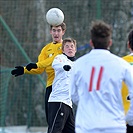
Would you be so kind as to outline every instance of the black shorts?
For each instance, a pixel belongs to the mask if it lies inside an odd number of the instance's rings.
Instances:
[[[45,108],[46,120],[48,123],[48,101],[50,94],[52,90],[52,86],[50,86],[46,88],[45,97]]]
[[[127,123],[127,132],[125,133],[133,133],[133,126],[129,126]]]
[[[61,102],[48,102],[48,126],[49,124],[48,129],[48,133],[75,133],[75,119],[73,113],[73,111],[71,107]]]

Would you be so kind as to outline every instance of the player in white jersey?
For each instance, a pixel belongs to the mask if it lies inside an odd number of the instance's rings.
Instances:
[[[76,133],[126,133],[126,120],[129,125],[133,125],[133,68],[125,61],[121,58],[111,53],[109,49],[112,44],[111,35],[112,37],[112,30],[111,26],[102,21],[97,21],[92,23],[92,26],[90,31],[91,35],[90,44],[93,49],[87,54],[77,59],[74,65],[72,70],[71,87],[71,95],[73,102],[77,103],[78,106],[77,109],[75,125],[76,127]],[[125,118],[123,106],[121,93],[122,81],[123,81],[127,84],[131,101],[131,105]]]
[[[67,38],[63,40],[62,47],[63,54],[57,55],[54,60],[52,64],[52,68],[53,66],[55,73],[55,77],[52,86],[52,91],[49,98],[48,103],[48,113],[49,111],[48,120],[48,133],[75,133],[75,119],[73,114],[71,97],[69,92],[70,90],[70,76],[72,67],[75,59],[76,47],[76,42],[74,39],[70,38]]]

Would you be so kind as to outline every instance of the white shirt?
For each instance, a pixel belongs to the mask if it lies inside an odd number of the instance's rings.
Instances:
[[[128,116],[130,116],[131,121],[133,122],[133,70],[131,66],[125,61],[123,59],[112,54],[107,50],[93,49],[91,52],[78,59],[73,66],[71,84],[71,96],[73,101],[78,104],[77,112],[76,117],[76,133],[84,133],[96,131],[96,133],[102,132],[102,133],[106,132],[106,131],[110,133],[114,131],[113,133],[124,133],[126,132],[126,128],[125,117],[123,106],[121,92],[122,85],[122,81],[126,81],[124,82],[128,85],[131,102],[131,107]]]
[[[49,98],[48,102],[62,102],[66,104],[71,107],[72,107],[72,103],[70,93],[70,80],[71,68],[69,71],[65,71],[63,68],[64,65],[68,65],[72,66],[73,64],[73,62],[67,58],[67,56],[63,54],[59,55],[57,55],[54,60],[52,64],[53,69],[54,67],[55,72],[55,76],[52,86],[52,91]]]

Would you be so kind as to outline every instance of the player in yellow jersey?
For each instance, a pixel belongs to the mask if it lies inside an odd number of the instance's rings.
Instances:
[[[52,85],[54,78],[54,70],[51,65],[52,65],[53,60],[55,56],[62,53],[62,43],[63,39],[62,39],[64,34],[65,34],[66,29],[66,25],[64,22],[60,25],[56,26],[50,26],[50,33],[52,36],[53,41],[48,44],[42,48],[40,55],[38,57],[38,62],[36,63],[30,63],[26,66],[16,66],[14,70],[11,71],[11,74],[15,76],[15,77],[18,76],[25,74],[40,74],[44,72],[45,71],[47,75],[46,87],[45,100],[45,105],[46,121],[48,117],[48,99],[50,94],[52,90]],[[34,68],[36,69],[31,69]]]
[[[129,33],[128,38],[128,45],[127,43],[128,47],[129,51],[130,49],[130,54],[123,57],[123,59],[130,63],[132,66],[133,64],[133,30]],[[130,105],[130,99],[128,94],[128,90],[126,84],[123,83],[122,91],[123,101],[125,113],[127,113],[128,110]],[[127,133],[133,133],[133,126],[131,126],[127,124]]]

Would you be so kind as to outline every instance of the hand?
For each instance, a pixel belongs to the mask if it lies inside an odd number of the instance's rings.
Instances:
[[[127,124],[127,133],[133,133],[133,126],[131,126]]]
[[[36,63],[29,63],[26,67],[26,68],[29,72],[31,69],[36,69],[37,67]]]
[[[72,67],[68,65],[64,65],[63,68],[65,71],[69,71],[71,68]]]
[[[13,69],[11,72],[12,75],[15,75],[15,77],[19,76],[24,74],[24,67],[20,66],[16,66],[15,68],[17,69]]]

